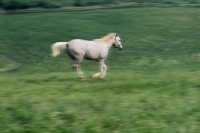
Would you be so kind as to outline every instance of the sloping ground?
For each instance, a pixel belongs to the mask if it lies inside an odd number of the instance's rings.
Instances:
[[[200,70],[200,43],[199,39],[200,33],[200,8],[162,8],[154,7],[152,8],[133,8],[106,10],[97,10],[81,12],[38,13],[5,15],[1,15],[0,24],[0,50],[5,52],[20,60],[23,65],[18,71],[0,73],[0,133],[7,133],[104,133],[200,133]],[[98,63],[84,60],[80,66],[88,79],[84,81],[79,81],[71,67],[71,60],[67,55],[63,53],[56,58],[52,58],[50,48],[51,44],[57,41],[67,41],[75,38],[94,39],[101,37],[110,32],[116,32],[120,35],[124,49],[120,51],[112,48],[106,61],[108,68],[108,72],[105,79],[89,79],[89,75],[98,71]]]

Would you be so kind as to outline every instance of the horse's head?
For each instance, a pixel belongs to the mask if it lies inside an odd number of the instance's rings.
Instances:
[[[113,46],[114,48],[118,48],[120,50],[124,49],[123,48],[121,41],[121,40],[118,34],[115,34],[114,37],[115,38],[114,41]]]

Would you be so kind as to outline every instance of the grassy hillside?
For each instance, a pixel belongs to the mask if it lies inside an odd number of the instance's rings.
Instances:
[[[21,133],[25,132],[40,133],[46,132],[59,133],[100,133],[111,132],[116,133],[120,132],[137,133],[189,133],[196,133],[200,132],[200,102],[199,98],[200,82],[200,43],[199,45],[200,28],[199,24],[200,18],[200,9],[196,8],[136,8],[132,9],[102,10],[80,12],[62,13],[49,13],[5,15],[0,15],[0,52],[6,53],[20,61],[22,66],[17,70],[0,73],[0,133]],[[90,75],[98,71],[98,63],[84,60],[81,65],[81,68],[84,72],[87,80],[83,81],[79,81],[76,76],[71,67],[71,60],[67,54],[63,53],[56,58],[52,58],[50,47],[52,43],[59,41],[68,41],[75,38],[92,39],[101,37],[110,32],[117,32],[121,37],[124,49],[120,51],[112,48],[106,61],[108,68],[107,76],[103,80],[95,79],[89,79]],[[6,66],[6,62],[2,61],[0,66]]]

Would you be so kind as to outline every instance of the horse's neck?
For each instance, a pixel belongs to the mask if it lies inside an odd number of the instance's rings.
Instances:
[[[109,49],[110,49],[113,44],[113,42],[111,40],[110,42],[106,44]]]
[[[112,41],[106,42],[100,39],[96,39],[93,41],[99,42],[97,43],[101,43],[99,44],[105,46],[108,48],[110,48],[112,46],[113,42]]]
[[[106,45],[109,47],[107,48],[110,49],[113,43],[111,43]]]

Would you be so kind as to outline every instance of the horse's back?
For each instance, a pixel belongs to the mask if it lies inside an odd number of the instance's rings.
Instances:
[[[78,39],[73,39],[75,40],[71,40],[68,44],[70,48],[78,49],[82,49],[86,50],[91,48],[91,49],[99,47],[99,44],[93,41]]]
[[[73,39],[75,40],[71,40],[68,44],[68,53],[70,53],[72,57],[73,56],[77,56],[75,57],[80,56],[78,57],[83,56],[83,58],[93,60],[97,60],[99,56],[102,52],[102,48],[100,44],[99,43],[95,41],[91,41],[79,39]]]

